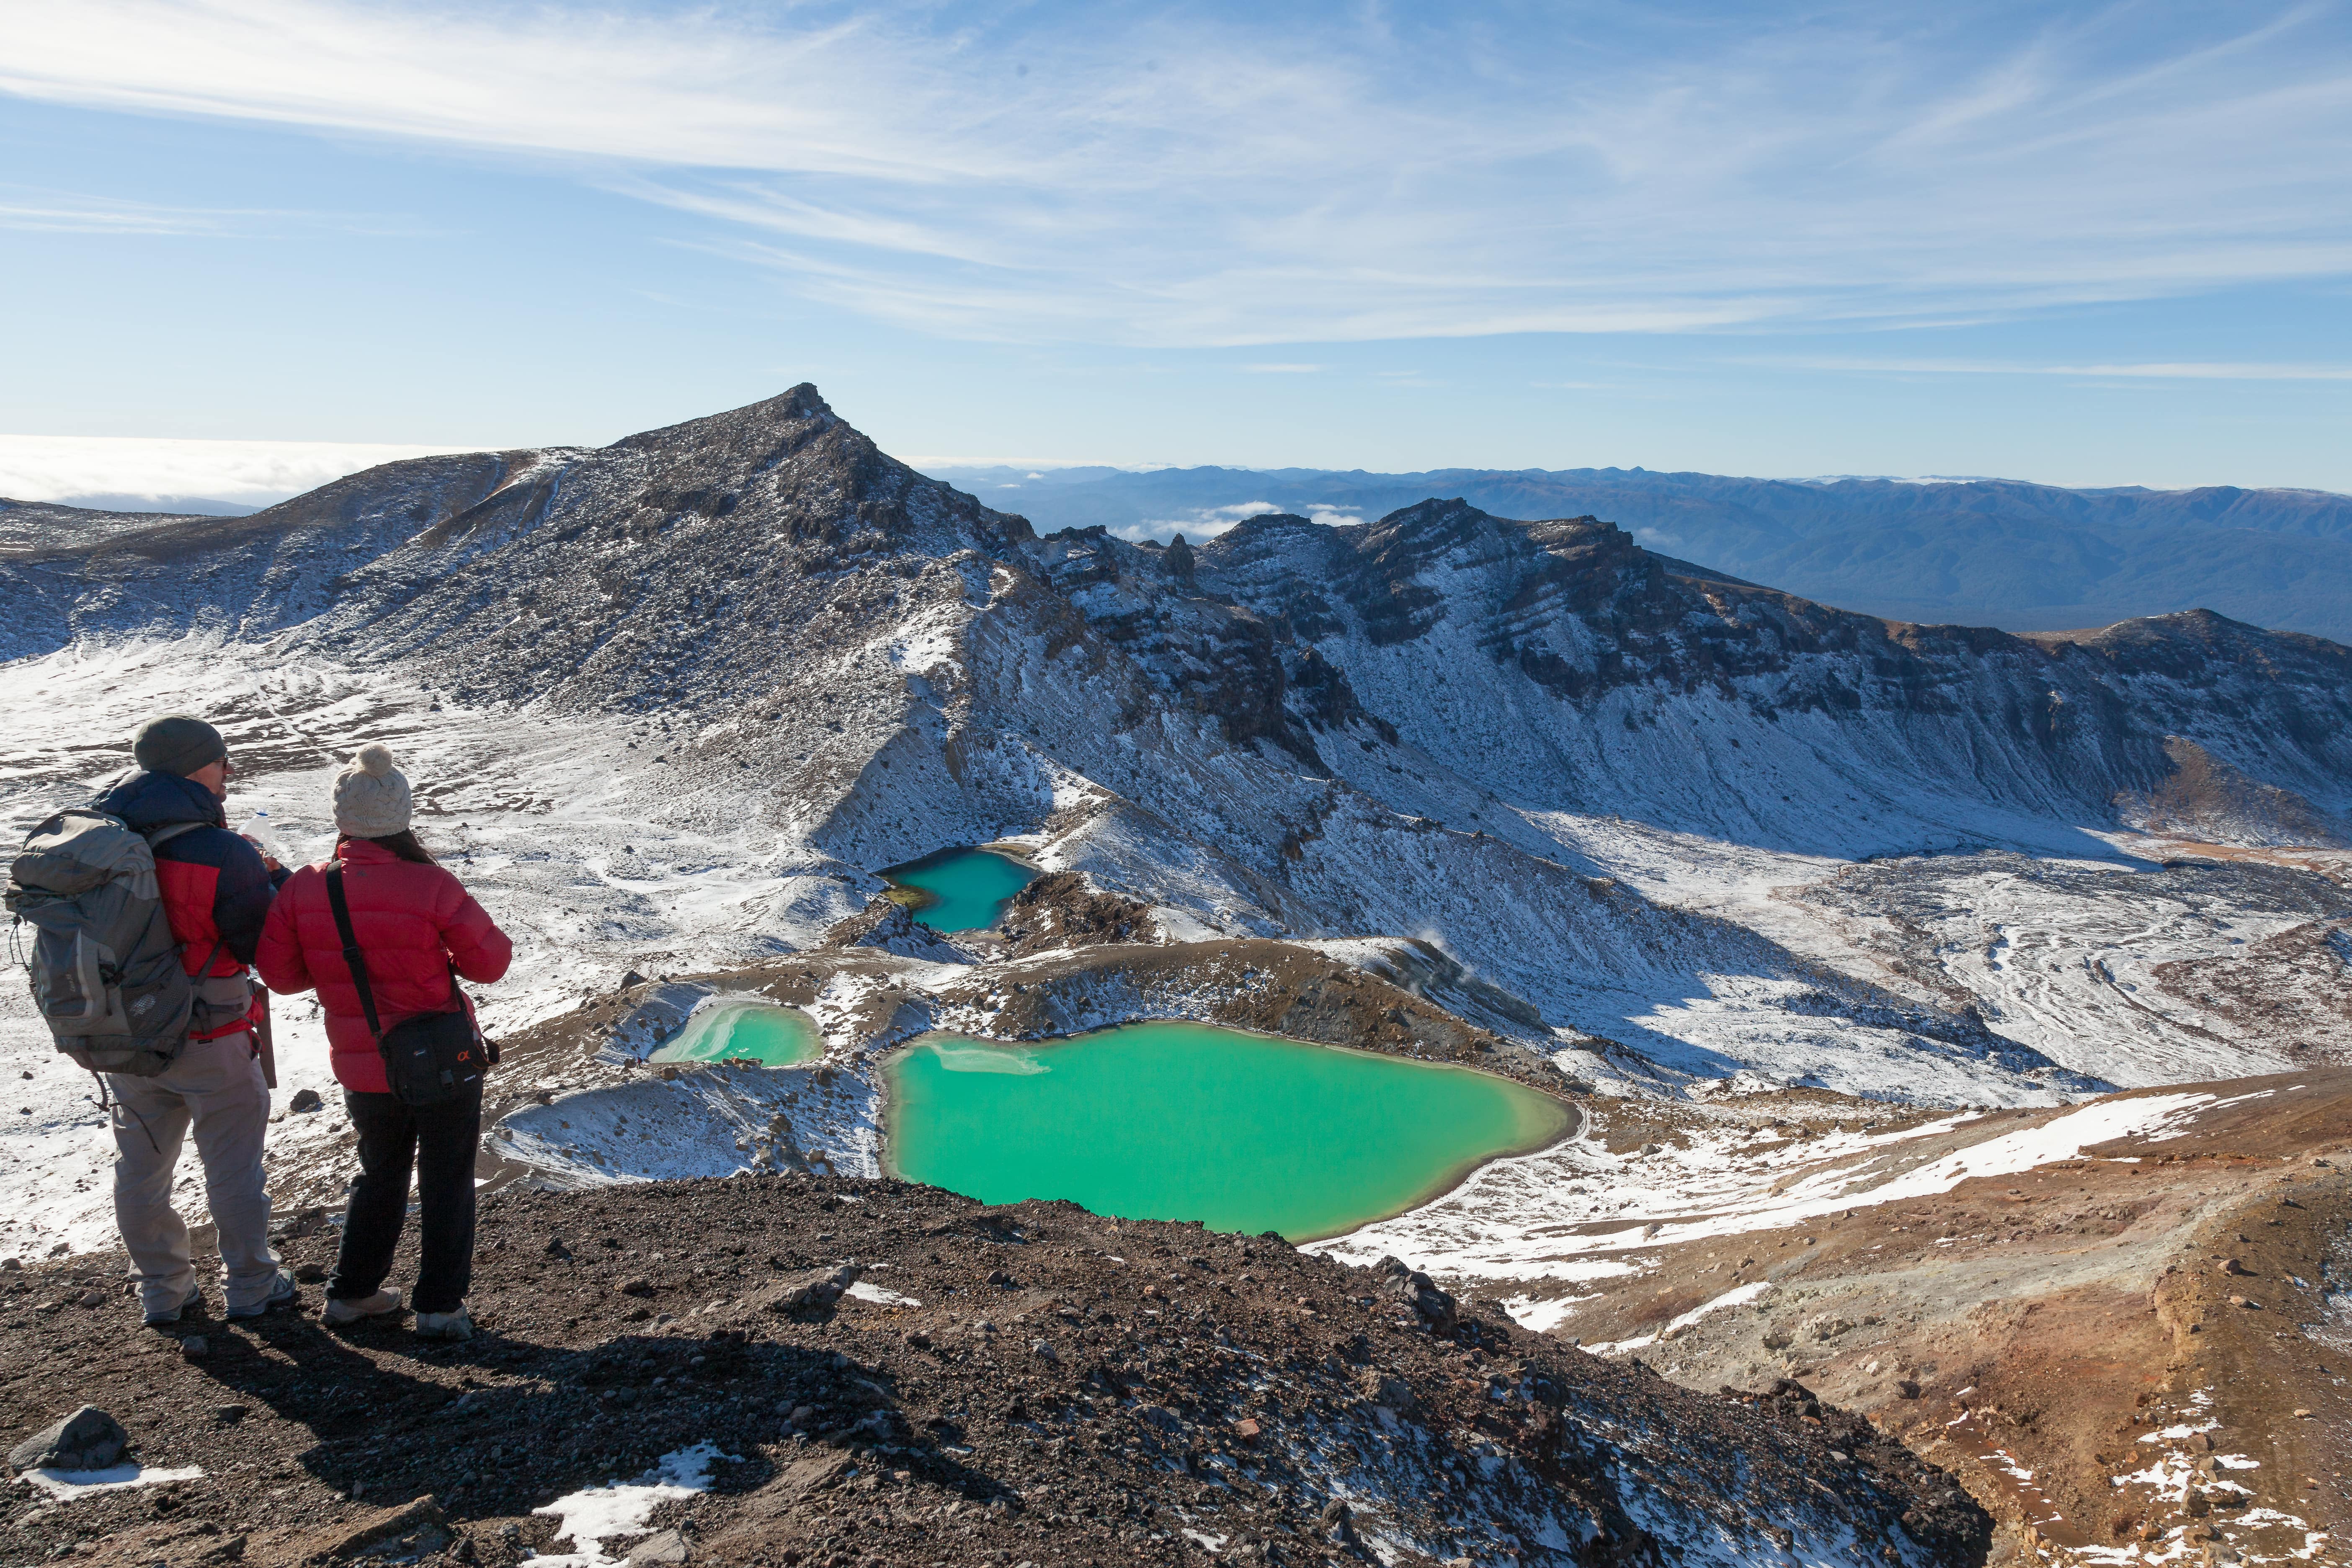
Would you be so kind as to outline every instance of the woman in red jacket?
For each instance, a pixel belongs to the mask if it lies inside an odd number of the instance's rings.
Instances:
[[[480,1088],[445,1104],[411,1108],[394,1096],[349,967],[320,864],[295,872],[273,902],[259,940],[255,966],[271,990],[291,993],[316,987],[324,1006],[332,1067],[358,1135],[362,1173],[352,1189],[336,1268],[327,1289],[326,1322],[338,1326],[400,1311],[400,1292],[383,1288],[402,1228],[413,1165],[421,1211],[421,1260],[412,1299],[420,1337],[463,1340],[473,1331],[463,1301],[469,1284],[475,1214],[474,1168],[479,1134]],[[388,747],[365,746],[335,784],[336,851],[354,936],[363,956],[380,1027],[388,1031],[409,1016],[470,1007],[456,978],[488,984],[504,976],[512,944],[450,873],[435,864],[411,830],[411,792]]]

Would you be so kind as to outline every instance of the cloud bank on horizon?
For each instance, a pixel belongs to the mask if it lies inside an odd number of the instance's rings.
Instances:
[[[811,4],[770,11],[662,6],[435,8],[319,0],[81,0],[12,6],[0,91],[55,104],[387,138],[529,161],[709,224],[703,243],[824,304],[922,333],[987,341],[1244,345],[1530,333],[1749,332],[1803,325],[1913,325],[2345,275],[2352,265],[2352,41],[2341,5],[1822,6],[1791,18],[1732,5],[1129,9]],[[0,201],[0,226],[185,232],[238,217],[54,194]],[[2098,374],[2243,374],[2254,365],[2152,363]]]
[[[379,443],[183,439],[0,434],[0,498],[26,502],[58,502],[138,510],[213,510],[217,506],[257,509],[383,463],[471,448]]]

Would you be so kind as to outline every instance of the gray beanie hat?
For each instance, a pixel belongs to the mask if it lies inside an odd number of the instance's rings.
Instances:
[[[140,767],[154,772],[188,775],[227,755],[223,737],[213,725],[191,715],[174,714],[152,719],[138,731],[133,742],[135,761]]]
[[[334,822],[338,832],[348,837],[376,838],[398,834],[411,827],[412,795],[408,780],[394,767],[392,751],[379,742],[364,745],[336,780],[333,794]]]

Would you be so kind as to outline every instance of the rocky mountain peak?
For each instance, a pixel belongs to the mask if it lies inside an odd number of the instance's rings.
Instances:
[[[2108,658],[2273,660],[2284,656],[2352,672],[2352,650],[2322,637],[2255,626],[2202,607],[2156,616],[2137,617],[2085,631],[2026,634],[2031,640],[2045,644],[2072,643]]]
[[[1496,520],[1459,497],[1447,500],[1433,498],[1389,512],[1366,527],[1365,546],[1373,552],[1382,552],[1404,543],[1422,552],[1470,539]]]
[[[702,448],[726,441],[739,432],[770,431],[779,433],[813,422],[824,425],[841,423],[813,383],[802,383],[777,395],[742,407],[631,435],[613,443],[610,449],[656,450],[673,447]]]
[[[778,396],[740,408],[626,437],[598,452],[587,473],[569,478],[639,483],[631,527],[666,531],[688,514],[716,521],[750,508],[772,539],[779,532],[799,545],[834,546],[869,532],[896,544],[943,554],[968,547],[993,552],[1034,536],[1025,522],[998,512],[885,455],[867,437],[833,412],[813,384],[803,384]]]

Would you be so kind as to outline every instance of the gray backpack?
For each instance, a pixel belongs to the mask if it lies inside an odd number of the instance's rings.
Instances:
[[[148,1078],[166,1071],[185,1046],[197,997],[161,900],[152,847],[202,824],[178,823],[144,837],[118,817],[91,808],[68,808],[34,829],[12,866],[4,903],[37,931],[28,964],[33,998],[60,1052],[91,1071]]]

